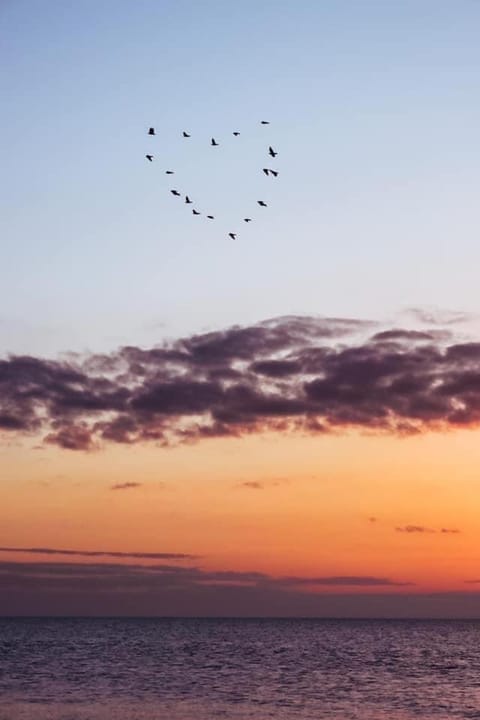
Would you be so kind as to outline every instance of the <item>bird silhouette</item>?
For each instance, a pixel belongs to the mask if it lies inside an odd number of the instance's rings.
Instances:
[[[233,240],[235,240],[236,236],[236,233],[228,233],[229,237]]]
[[[235,136],[239,136],[240,134],[240,132],[236,131],[232,133],[234,134],[233,135]]]
[[[188,138],[191,137],[189,134],[184,131],[183,132],[183,136],[184,138]]]
[[[199,215],[201,214],[200,212],[195,210],[196,209],[192,209],[192,213],[195,215]]]
[[[212,215],[207,215],[207,218],[210,219],[214,219],[214,216]]]
[[[187,194],[185,197],[185,203],[187,204],[191,204],[192,202]]]
[[[267,204],[262,200],[260,200],[256,202],[258,203],[258,204],[263,207],[267,207]]]
[[[155,135],[155,129],[152,127],[150,127],[148,131],[148,135]]]
[[[270,124],[270,122],[268,121],[263,121],[265,120],[261,121],[261,124],[264,125]]]
[[[269,153],[272,157],[276,157],[276,156],[278,153],[274,151],[272,147],[270,145],[269,148]]]
[[[169,175],[174,174],[174,171],[168,170],[164,172]]]
[[[270,169],[264,168],[263,167],[263,172],[268,176],[270,171],[268,170]]]
[[[181,196],[181,193],[176,190],[171,189],[173,190],[169,191],[175,196]]]
[[[151,155],[148,154],[144,156],[151,162],[153,161],[153,157],[155,156]]]
[[[218,144],[213,137],[211,140],[211,145],[214,146],[218,146]]]
[[[279,173],[280,172],[270,169],[269,172],[275,177],[277,177]]]
[[[244,218],[244,220],[246,223],[251,222],[251,218]]]

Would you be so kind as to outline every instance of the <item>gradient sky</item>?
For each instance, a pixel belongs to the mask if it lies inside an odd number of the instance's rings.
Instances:
[[[0,89],[5,108],[0,118],[2,168],[0,206],[0,547],[0,613],[163,614],[480,615],[479,516],[480,331],[478,289],[480,205],[479,4],[472,1],[289,1],[153,0],[68,3],[20,1],[1,3]],[[209,207],[217,221],[194,218],[168,191],[177,185]],[[53,550],[128,553],[124,556],[61,554]],[[261,175],[263,165],[280,169],[276,180]],[[253,212],[256,221],[243,227],[237,219]],[[274,162],[264,152],[270,143],[280,152]],[[269,201],[266,211],[254,207],[261,196]],[[174,181],[163,174],[170,166],[178,169]],[[230,229],[239,231],[234,243],[225,236]]]

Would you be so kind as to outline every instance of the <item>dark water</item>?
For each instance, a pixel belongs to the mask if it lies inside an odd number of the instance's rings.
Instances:
[[[270,620],[133,620],[114,619],[0,620],[0,720],[135,720],[231,718],[325,719],[400,720],[435,718],[480,718],[480,623],[454,622]]]

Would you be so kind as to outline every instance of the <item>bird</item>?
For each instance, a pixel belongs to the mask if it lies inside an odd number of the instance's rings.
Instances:
[[[251,218],[244,218],[244,220],[246,223],[251,222]]]
[[[173,172],[175,171],[168,170],[166,171],[165,172],[165,173],[170,175],[175,173]]]
[[[211,140],[211,145],[214,146],[218,146],[218,144],[213,137]]]
[[[235,136],[239,136],[240,134],[240,132],[236,131],[234,131],[233,134]]]
[[[210,219],[214,219],[214,216],[212,215],[207,215],[207,218]]]
[[[148,135],[155,135],[155,129],[152,127],[150,127],[148,131]]]
[[[153,161],[153,157],[155,156],[151,155],[148,154],[144,156],[151,162]]]
[[[268,170],[270,169],[264,168],[263,167],[263,172],[268,176],[270,171]]]
[[[187,194],[185,197],[185,203],[189,204],[193,203],[192,202]]]
[[[262,200],[260,200],[256,202],[258,203],[258,204],[263,207],[267,207],[267,204]]]
[[[188,138],[191,137],[189,134],[184,131],[183,132],[183,136],[184,138]]]
[[[169,191],[175,196],[179,196],[182,194],[176,190],[171,189],[173,190]]]
[[[229,237],[233,240],[235,240],[236,236],[236,233],[228,233]]]
[[[268,122],[270,121],[266,121],[262,120],[261,123],[263,125],[271,124]]]
[[[195,210],[196,209],[192,209],[192,213],[195,215],[199,215],[201,214],[200,212]]]
[[[272,147],[270,145],[269,148],[269,153],[272,157],[276,157],[276,156],[278,153],[274,151]]]
[[[271,169],[268,171],[275,177],[277,177],[279,173],[277,173],[279,172]]]

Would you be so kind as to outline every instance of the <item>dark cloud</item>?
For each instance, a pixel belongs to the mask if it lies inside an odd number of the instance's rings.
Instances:
[[[208,571],[197,567],[166,564],[130,564],[90,562],[14,562],[0,561],[0,615],[150,616],[272,617],[387,618],[479,618],[480,594],[474,590],[465,592],[429,592],[409,588],[411,583],[373,576],[350,576],[274,577],[256,571]],[[479,585],[480,579],[464,580],[466,585]]]
[[[279,608],[283,608],[281,614],[296,614],[309,596],[318,603],[322,595],[322,589],[329,592],[341,590],[347,594],[367,592],[373,587],[387,593],[412,584],[382,577],[368,576],[342,576],[284,577],[276,578],[260,572],[223,570],[210,571],[195,567],[183,567],[167,564],[143,565],[129,564],[52,562],[14,562],[0,561],[0,614],[20,613],[101,614],[107,610],[108,614],[148,614],[152,615],[213,614],[219,615],[278,614]]]
[[[433,334],[419,331],[398,329],[393,329],[376,333],[372,338],[373,341],[377,341],[383,342],[403,340],[422,341],[430,341],[434,338]]]
[[[59,555],[89,557],[135,558],[138,559],[164,559],[177,560],[194,559],[199,556],[189,554],[179,553],[126,552],[116,551],[92,550],[80,550],[51,548],[35,547],[24,548],[14,547],[0,547],[0,552],[9,553],[22,553],[48,555]]]
[[[440,532],[443,534],[459,534],[461,531],[459,529],[453,528],[441,528]]]
[[[249,489],[257,490],[261,490],[265,488],[265,484],[259,481],[246,481],[239,484],[238,487]]]
[[[447,534],[458,534],[461,532],[459,529],[451,528],[441,528],[438,530],[418,525],[409,525],[411,524],[400,527],[396,527],[395,530],[396,532],[409,533],[426,533],[430,534],[434,533]]]
[[[295,586],[313,586],[317,585],[324,586],[357,586],[361,587],[382,586],[407,586],[415,584],[410,582],[400,582],[394,581],[388,578],[368,576],[330,576],[326,577],[306,577],[302,578],[296,577],[291,577],[281,578],[275,581],[277,584],[286,586],[290,585]]]
[[[480,425],[480,342],[454,343],[450,335],[397,328],[382,330],[368,338],[376,324],[349,319],[287,316],[246,327],[235,327],[185,338],[148,349],[127,346],[109,355],[71,356],[61,362],[31,357],[13,357],[0,361],[0,434],[42,434],[45,442],[70,450],[90,451],[107,442],[128,444],[150,441],[163,445],[193,442],[212,437],[235,437],[263,431],[318,433],[339,432],[355,428],[381,433],[407,434]]]
[[[288,483],[288,479],[284,478],[280,478],[278,479],[269,479],[258,481],[255,480],[251,481],[243,481],[237,484],[235,487],[240,488],[244,488],[250,490],[263,490],[268,488],[277,487]]]
[[[396,532],[409,533],[417,533],[421,534],[426,533],[435,533],[435,530],[424,526],[414,525],[406,525],[402,527],[396,527],[395,530]]]
[[[111,486],[110,489],[113,490],[121,490],[132,489],[137,488],[142,486],[142,483],[134,482],[124,482],[122,483],[117,483]]]

